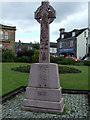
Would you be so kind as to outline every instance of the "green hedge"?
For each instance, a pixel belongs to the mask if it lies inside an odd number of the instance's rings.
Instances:
[[[80,73],[81,71],[73,67],[62,66],[58,65],[59,74],[60,73]],[[30,66],[19,66],[21,67],[12,68],[12,70],[16,71],[29,73],[30,71]]]
[[[69,65],[75,65],[77,62],[71,59],[64,59],[63,61],[59,61],[58,64]]]
[[[55,57],[53,56],[50,57],[50,62],[53,63],[57,63],[58,65],[59,62],[64,60],[66,58],[62,56]]]
[[[65,57],[61,56],[56,57],[56,58],[52,56],[50,58],[50,62],[53,63],[55,63],[65,65],[74,65],[81,66],[83,64],[80,62],[78,62],[71,59],[65,59]]]
[[[15,60],[15,54],[10,50],[5,50],[7,51],[2,51],[2,62],[14,62]]]
[[[90,66],[90,60],[84,60],[84,65]]]
[[[32,63],[32,57],[27,56],[23,56],[21,57],[17,57],[15,60],[15,62],[21,62]]]

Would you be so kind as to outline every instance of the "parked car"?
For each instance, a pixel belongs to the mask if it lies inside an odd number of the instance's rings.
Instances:
[[[90,57],[87,57],[83,60],[90,60]]]
[[[75,61],[80,62],[80,60],[75,58],[76,57],[68,56],[64,58],[67,59],[71,59]]]

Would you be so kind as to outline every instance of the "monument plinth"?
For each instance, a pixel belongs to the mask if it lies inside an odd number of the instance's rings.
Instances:
[[[42,4],[37,10],[35,13],[35,18],[41,25],[40,43],[39,63],[35,63],[31,65],[30,76],[29,84],[27,88],[26,89],[26,98],[24,99],[24,103],[22,109],[27,110],[35,111],[39,111],[55,113],[62,113],[64,108],[63,99],[61,93],[61,89],[59,81],[58,65],[56,64],[50,63],[50,50],[49,33],[49,25],[55,18],[55,10],[49,4],[49,2],[42,2]]]

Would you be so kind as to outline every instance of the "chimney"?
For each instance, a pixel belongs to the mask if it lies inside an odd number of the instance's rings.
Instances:
[[[65,32],[65,28],[62,28],[58,31],[60,31],[60,35]]]

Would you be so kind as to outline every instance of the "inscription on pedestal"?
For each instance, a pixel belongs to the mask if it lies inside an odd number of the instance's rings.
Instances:
[[[38,91],[38,95],[41,96],[46,96],[47,94],[47,92],[45,91]]]
[[[48,69],[49,69],[48,65],[39,65],[39,72],[38,79],[39,77],[38,81],[39,87],[48,87]]]

